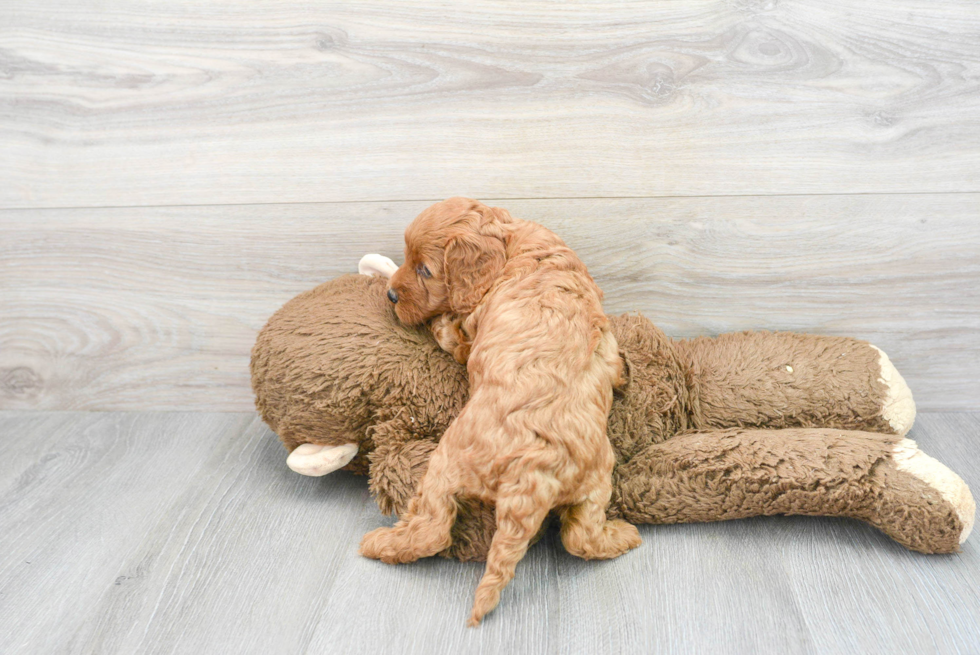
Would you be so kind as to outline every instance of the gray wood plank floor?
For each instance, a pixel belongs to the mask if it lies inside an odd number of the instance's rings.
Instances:
[[[793,653],[860,652],[980,652],[980,553],[976,534],[956,556],[925,556],[908,551],[855,520],[773,517],[703,525],[642,527],[643,547],[605,564],[581,561],[565,553],[553,533],[530,550],[498,608],[479,630],[463,627],[482,566],[434,559],[396,568],[358,557],[355,549],[362,533],[390,521],[379,514],[362,478],[342,473],[322,479],[303,478],[288,471],[278,439],[251,413],[0,412],[0,653],[560,653],[683,652]],[[924,450],[954,468],[975,490],[980,490],[980,414],[922,414],[911,434]]]

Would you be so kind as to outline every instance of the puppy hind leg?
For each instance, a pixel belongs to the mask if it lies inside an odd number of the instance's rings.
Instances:
[[[496,518],[497,528],[492,540],[487,559],[486,570],[476,590],[474,603],[468,624],[471,628],[479,625],[483,617],[498,605],[502,591],[514,576],[517,564],[527,551],[530,541],[536,534],[552,505],[552,498],[540,492],[533,495],[498,496],[496,507]]]
[[[447,458],[437,449],[433,454],[416,496],[410,502],[408,508],[400,521],[390,528],[378,528],[366,534],[362,539],[359,552],[364,556],[390,563],[404,563],[434,555],[451,545],[451,529],[456,518],[457,508],[455,497],[458,490],[453,486],[447,472]]]
[[[568,552],[584,559],[610,559],[616,557],[642,544],[637,528],[628,522],[620,520],[607,520],[605,510],[611,495],[611,481],[606,479],[588,495],[583,502],[560,509],[562,543]]]

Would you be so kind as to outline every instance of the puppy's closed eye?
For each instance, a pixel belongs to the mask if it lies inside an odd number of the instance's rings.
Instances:
[[[428,279],[432,277],[432,274],[429,268],[424,264],[419,264],[416,270],[419,276],[423,278]]]

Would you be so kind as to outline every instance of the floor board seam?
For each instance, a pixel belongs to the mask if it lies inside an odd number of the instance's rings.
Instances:
[[[572,201],[585,200],[660,200],[685,199],[764,198],[804,197],[896,196],[931,196],[980,194],[980,188],[973,190],[943,191],[921,191],[804,193],[690,194],[590,196],[481,196],[482,199],[493,202],[500,201],[553,201],[568,200]],[[97,205],[18,207],[0,207],[0,212],[41,211],[183,208],[307,205],[381,204],[398,203],[438,202],[444,199],[440,197],[430,198],[406,198],[331,200],[253,202],[241,203],[190,203],[135,205]]]

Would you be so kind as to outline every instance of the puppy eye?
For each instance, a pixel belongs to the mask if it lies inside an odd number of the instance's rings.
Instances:
[[[432,277],[431,272],[425,264],[420,264],[417,269],[418,274],[422,277],[427,279]]]

